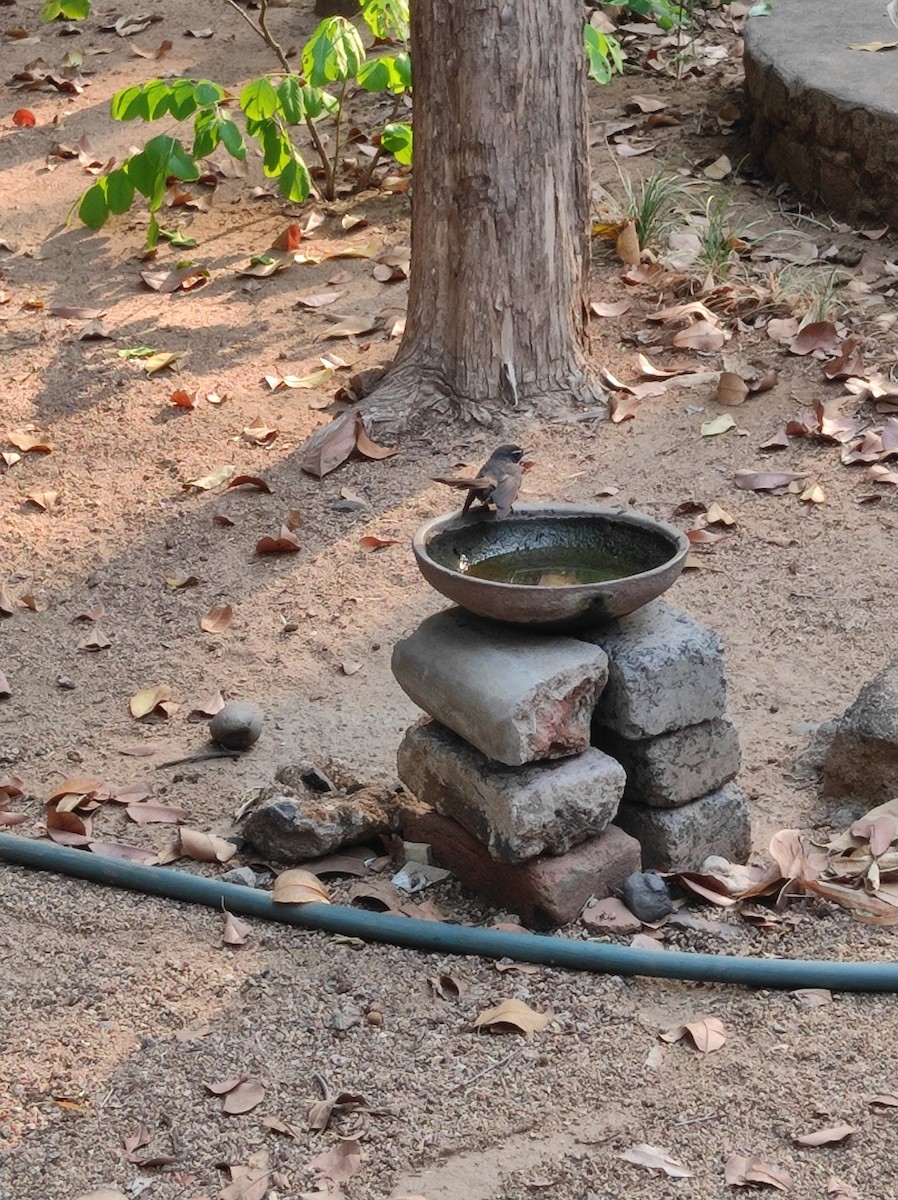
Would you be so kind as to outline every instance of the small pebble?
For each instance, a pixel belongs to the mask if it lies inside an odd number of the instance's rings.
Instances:
[[[253,705],[244,702],[232,701],[213,716],[209,724],[209,732],[213,740],[228,749],[241,751],[247,749],[255,743],[261,734],[263,725],[263,716],[260,710]]]
[[[378,1027],[382,1026],[384,1022],[383,1014],[376,1010],[372,1010],[367,1013],[366,1018],[367,1024]]]
[[[226,882],[248,887],[255,888],[259,886],[259,880],[255,873],[250,867],[242,866],[230,870],[222,874],[221,879]]]
[[[57,676],[56,683],[61,689],[70,690],[74,690],[77,685],[70,677],[61,674]]]
[[[628,909],[643,923],[652,923],[658,921],[672,912],[673,908],[666,882],[654,872],[634,872],[624,880],[621,890],[621,898]]]

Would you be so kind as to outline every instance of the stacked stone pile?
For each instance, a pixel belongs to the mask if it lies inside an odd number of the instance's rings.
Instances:
[[[641,862],[661,868],[696,867],[710,852],[743,860],[751,844],[746,798],[731,781],[739,768],[739,738],[727,712],[722,650],[716,635],[660,600],[627,618],[573,636],[530,633],[481,619],[454,607],[434,615],[394,648],[392,672],[409,697],[433,719],[409,729],[398,751],[398,776],[417,799],[401,815],[406,838],[431,843],[435,858],[464,882],[538,924],[561,924],[574,919],[590,896],[608,897]]]

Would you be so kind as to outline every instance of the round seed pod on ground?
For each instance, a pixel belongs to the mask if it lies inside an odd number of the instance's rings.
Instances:
[[[253,705],[243,702],[232,701],[212,717],[209,724],[209,732],[213,740],[228,749],[241,751],[247,749],[257,741],[262,731],[263,723],[263,713]]]

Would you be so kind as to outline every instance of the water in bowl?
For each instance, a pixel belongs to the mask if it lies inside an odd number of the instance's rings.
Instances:
[[[458,569],[470,576],[495,582],[527,586],[564,587],[606,582],[638,574],[650,569],[650,564],[596,546],[552,546],[517,550],[490,556],[475,562],[469,562],[462,556]]]

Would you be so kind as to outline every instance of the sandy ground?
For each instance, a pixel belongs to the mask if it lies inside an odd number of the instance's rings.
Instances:
[[[98,160],[122,156],[144,131],[110,122],[106,103],[116,88],[166,69],[238,84],[267,63],[246,27],[214,4],[197,4],[190,27],[216,26],[211,40],[185,38],[179,6],[161,0],[161,22],[133,40],[147,50],[169,37],[175,46],[161,64],[140,59],[96,17],[73,39],[38,24],[31,1],[4,11],[40,42],[4,38],[0,160],[0,362],[4,432],[32,424],[52,442],[51,454],[27,453],[1,476],[3,576],[8,594],[36,599],[0,621],[0,664],[13,694],[0,703],[0,768],[26,781],[24,835],[38,836],[45,797],[68,774],[151,783],[158,799],[187,808],[191,826],[229,834],[236,805],[286,761],[333,756],[362,779],[392,781],[396,744],[416,713],[388,672],[391,644],[443,604],[418,577],[407,543],[420,520],[450,505],[432,476],[484,458],[497,434],[470,426],[406,442],[385,462],[354,461],[320,482],[299,472],[296,449],[330,413],[309,407],[327,393],[268,389],[265,374],[304,374],[334,347],[355,369],[388,361],[396,346],[384,334],[352,343],[324,341],[328,319],[295,303],[343,271],[341,313],[402,311],[406,285],[377,283],[369,259],[322,260],[258,281],[234,273],[302,213],[273,198],[250,198],[255,178],[221,183],[207,212],[174,210],[213,276],[205,288],[164,297],[141,287],[144,217],[119,218],[97,235],[62,221],[89,179],[76,159],[43,169],[52,145],[88,135]],[[246,947],[222,947],[220,914],[0,867],[0,1197],[4,1200],[69,1200],[100,1186],[155,1200],[215,1198],[230,1180],[226,1168],[267,1150],[273,1175],[257,1194],[295,1198],[313,1189],[312,1155],[356,1134],[364,1165],[343,1187],[349,1197],[505,1198],[722,1197],[729,1154],[754,1154],[791,1172],[795,1197],[822,1198],[835,1175],[868,1200],[887,1200],[898,1186],[893,1109],[870,1107],[871,1096],[894,1089],[890,998],[844,995],[813,1009],[782,993],[535,971],[500,972],[488,961],[448,960],[255,923]],[[670,598],[723,635],[758,852],[776,828],[825,826],[830,813],[789,771],[808,726],[842,711],[895,647],[895,494],[839,463],[838,447],[801,439],[772,456],[757,448],[796,413],[837,392],[814,361],[787,355],[759,328],[729,318],[730,352],[780,370],[779,385],[734,410],[736,430],[701,438],[699,425],[722,412],[707,387],[645,399],[633,422],[545,424],[523,413],[508,428],[536,463],[526,478],[526,497],[589,502],[618,488],[613,500],[669,520],[683,500],[718,501],[737,518],[733,531],[678,582]],[[717,30],[730,55],[681,85],[639,73],[593,96],[595,122],[622,120],[630,93],[663,96],[682,123],[651,130],[652,154],[617,162],[643,176],[658,162],[687,167],[743,150],[715,113],[739,102],[738,43]],[[732,923],[696,931],[666,931],[667,944],[727,954],[876,960],[894,958],[894,937],[823,906],[796,906],[773,931]],[[662,349],[669,338],[644,321],[656,300],[620,282],[621,264],[597,242],[592,296],[605,302],[630,297],[630,312],[591,323],[596,363],[632,380],[638,351],[712,371],[721,359]],[[734,217],[818,246],[860,251],[854,281],[872,286],[898,251],[890,235],[872,241],[749,180],[731,189]],[[154,763],[202,748],[205,732],[188,712],[216,689],[264,707],[263,739],[243,760],[158,771]],[[407,197],[366,194],[347,203],[371,223],[348,234],[333,208],[305,245],[318,257],[358,243],[403,244],[408,235]],[[894,300],[850,292],[838,319],[863,339],[868,369],[895,366]],[[53,65],[76,43],[91,73],[83,95],[13,91],[8,77],[39,55]],[[549,1029],[529,1040],[479,1035],[470,1028],[478,1011],[511,996],[555,1013]],[[733,471],[765,468],[804,471],[825,490],[825,504],[736,490]],[[659,1029],[702,1015],[721,1019],[728,1041],[712,1055],[658,1041]],[[318,1075],[330,1089],[361,1093],[372,1110],[336,1117],[325,1133],[307,1129],[307,1108],[322,1096]],[[262,1080],[265,1101],[245,1115],[228,1116],[204,1085],[242,1074]],[[183,484],[225,465],[267,478],[272,493],[187,491]],[[695,1173],[688,1181],[668,1180],[616,1157],[640,1141],[665,1148]],[[164,827],[138,827],[107,805],[93,822],[99,835],[158,849],[170,839]],[[165,682],[180,706],[170,720],[138,724],[127,711],[132,693]],[[296,555],[260,559],[253,547],[294,509],[303,515]],[[447,917],[480,922],[502,918],[450,883],[431,893]],[[150,376],[115,352],[140,345],[184,353],[179,373]],[[104,309],[113,341],[77,341],[83,322],[51,315],[58,305]],[[301,41],[314,25],[306,6],[270,14],[282,42]],[[838,1147],[800,1148],[792,1136],[846,1121],[857,1131]],[[76,619],[102,604],[107,650],[77,648],[92,627]],[[188,412],[167,403],[174,387],[226,397]],[[235,609],[223,635],[201,633],[198,619],[224,602]],[[596,147],[595,178],[620,189],[611,155]],[[279,430],[270,447],[248,445],[240,431],[262,424]],[[462,995],[446,1001],[427,982],[447,971]],[[122,1143],[144,1123],[151,1140],[128,1159]],[[14,128],[9,115],[24,103],[36,114],[35,128]],[[373,554],[358,546],[366,533],[398,541]],[[51,489],[59,503],[41,512],[26,497]],[[263,1126],[265,1115],[290,1124],[292,1135]],[[341,512],[347,493],[368,507]]]

